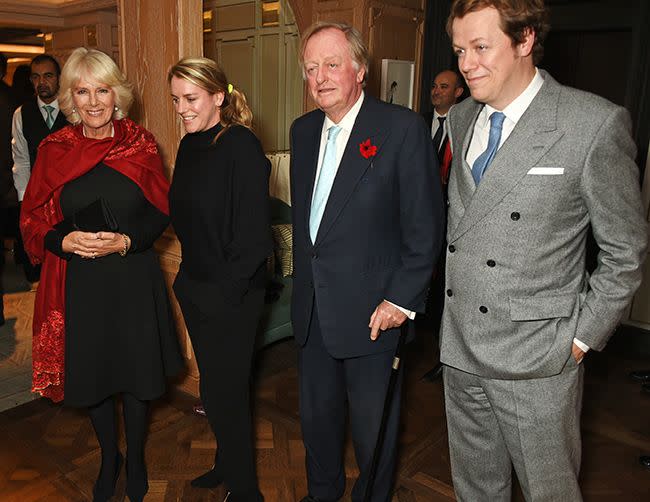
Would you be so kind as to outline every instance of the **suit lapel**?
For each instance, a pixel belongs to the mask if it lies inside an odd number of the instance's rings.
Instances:
[[[462,141],[462,147],[459,153],[459,157],[457,165],[459,166],[458,172],[456,177],[458,186],[458,191],[464,208],[466,209],[470,204],[476,188],[470,169],[465,159],[473,134],[474,125],[483,105],[475,102],[475,106],[471,107],[468,114],[461,121],[460,130],[465,132]]]
[[[348,141],[329,195],[316,238],[315,246],[319,245],[327,234],[361,179],[373,162],[376,162],[381,155],[381,147],[388,134],[380,130],[377,125],[378,120],[374,111],[375,103],[373,99],[366,94],[364,101],[357,117]],[[377,156],[366,159],[361,154],[359,145],[369,138],[372,145],[377,146]]]
[[[315,181],[323,122],[325,117],[322,112],[314,113],[314,118],[304,126],[301,132],[300,139],[296,138],[302,149],[300,164],[296,164],[296,169],[304,169],[303,177],[300,178],[304,180],[303,190],[298,194],[302,199],[302,207],[305,209],[302,212],[302,220],[294,223],[303,225],[303,232],[301,232],[305,237],[305,242],[309,248],[312,246],[309,229],[309,221],[313,189]]]
[[[474,191],[464,214],[452,235],[452,241],[457,239],[480,221],[513,189],[548,150],[565,134],[557,129],[557,112],[560,87],[548,74],[544,74],[545,81],[541,89],[519,121],[510,135],[498,151],[480,184]],[[463,147],[463,160],[464,176],[459,176],[459,183],[474,184],[465,158],[473,130],[473,126],[468,130]],[[467,187],[461,193],[468,193]]]

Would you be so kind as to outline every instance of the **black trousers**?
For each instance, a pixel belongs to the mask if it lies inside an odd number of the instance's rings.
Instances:
[[[208,314],[200,311],[188,298],[178,297],[194,350],[200,374],[200,395],[208,419],[217,441],[218,448],[215,460],[216,469],[230,491],[238,495],[238,499],[255,502],[261,499],[258,488],[255,464],[250,401],[250,374],[257,327],[263,306],[264,290],[251,290],[245,296],[241,304],[235,307],[224,300],[215,299],[213,311]]]
[[[349,413],[351,433],[356,459],[360,473],[352,491],[352,502],[359,502],[363,500],[382,414],[394,353],[390,351],[353,358],[337,359],[331,356],[324,345],[316,310],[314,305],[308,338],[299,355],[300,394],[300,411],[303,439],[305,447],[309,494],[323,502],[336,501],[342,497],[345,489],[344,448],[346,417]],[[397,446],[403,369],[396,385],[380,460],[373,489],[372,502],[390,502],[397,454]],[[396,336],[384,334],[379,336]]]

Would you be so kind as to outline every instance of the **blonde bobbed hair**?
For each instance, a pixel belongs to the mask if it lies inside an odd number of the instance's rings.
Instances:
[[[67,118],[69,122],[75,125],[81,123],[81,117],[75,109],[72,94],[74,89],[82,78],[108,86],[113,90],[115,97],[115,104],[117,108],[113,113],[113,119],[121,119],[127,116],[134,99],[132,86],[110,56],[97,50],[80,47],[73,51],[63,67],[61,72],[58,99],[60,108]]]
[[[225,128],[217,135],[217,139],[231,125],[240,125],[251,129],[253,116],[244,93],[232,85],[229,93],[229,83],[224,71],[216,62],[208,58],[198,57],[196,58],[183,58],[170,68],[168,75],[168,84],[174,77],[188,81],[212,94],[223,93],[224,99],[220,109],[220,122]]]

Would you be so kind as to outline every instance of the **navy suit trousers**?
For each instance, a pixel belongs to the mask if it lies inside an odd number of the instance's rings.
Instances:
[[[360,475],[352,491],[352,502],[359,502],[363,500],[375,445],[380,424],[394,354],[392,350],[364,356],[341,359],[333,358],[324,346],[316,308],[314,303],[308,338],[299,355],[300,393],[300,412],[305,449],[309,494],[322,502],[332,502],[342,498],[345,490],[344,448],[347,401],[352,440]],[[401,397],[402,369],[396,386],[381,457],[373,490],[372,502],[390,502],[396,461]]]

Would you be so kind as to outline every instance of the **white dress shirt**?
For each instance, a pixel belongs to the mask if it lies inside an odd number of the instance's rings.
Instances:
[[[339,126],[341,129],[336,139],[336,171],[337,173],[344,152],[353,128],[355,122],[362,105],[365,95],[363,91],[361,95],[352,107],[337,125],[326,116],[322,128],[316,176],[316,181],[319,177],[328,136],[328,132],[329,128],[335,125]]]
[[[489,138],[490,122],[490,117],[495,111],[500,111],[506,116],[503,125],[499,148],[502,146],[512,132],[518,121],[528,108],[543,85],[543,77],[536,68],[534,77],[525,90],[514,100],[502,110],[498,110],[486,104],[478,115],[475,125],[471,141],[467,152],[466,159],[470,169],[478,158],[487,148]],[[586,352],[590,349],[586,344],[574,337],[574,342],[582,351]]]
[[[12,168],[14,183],[18,196],[18,200],[22,201],[31,174],[31,170],[28,145],[23,132],[22,105],[14,112],[12,124],[12,140],[13,168]],[[53,120],[56,120],[59,112],[59,105],[57,99],[50,103],[45,103],[37,96],[37,103],[44,120],[47,121],[47,112],[43,106],[50,106],[54,109],[52,113]]]
[[[365,93],[362,91],[358,99],[352,107],[341,120],[337,125],[326,116],[322,127],[318,161],[317,165],[316,180],[318,180],[325,151],[325,147],[327,143],[328,131],[331,126],[335,125],[339,126],[341,130],[336,138],[336,171],[337,173],[343,155],[364,99]],[[405,309],[386,300],[405,314],[410,319],[415,319],[415,312]],[[315,182],[314,189],[317,187]],[[312,200],[314,193],[312,192]]]
[[[431,138],[433,139],[440,126],[440,122],[439,122],[438,118],[443,117],[446,119],[443,123],[443,132],[441,138],[441,143],[435,146],[436,150],[439,150],[441,145],[445,138],[448,134],[448,126],[446,118],[448,117],[449,109],[446,114],[442,115],[440,114],[434,109],[433,113],[433,117],[431,127]]]
[[[543,78],[537,69],[536,69],[534,78],[523,92],[506,107],[502,110],[497,110],[489,105],[485,105],[479,114],[475,124],[472,138],[467,152],[466,159],[471,168],[476,160],[487,148],[489,138],[490,124],[490,116],[497,111],[501,111],[506,117],[503,124],[501,137],[499,148],[502,146],[512,132],[517,123],[529,106],[541,88],[543,83]]]

